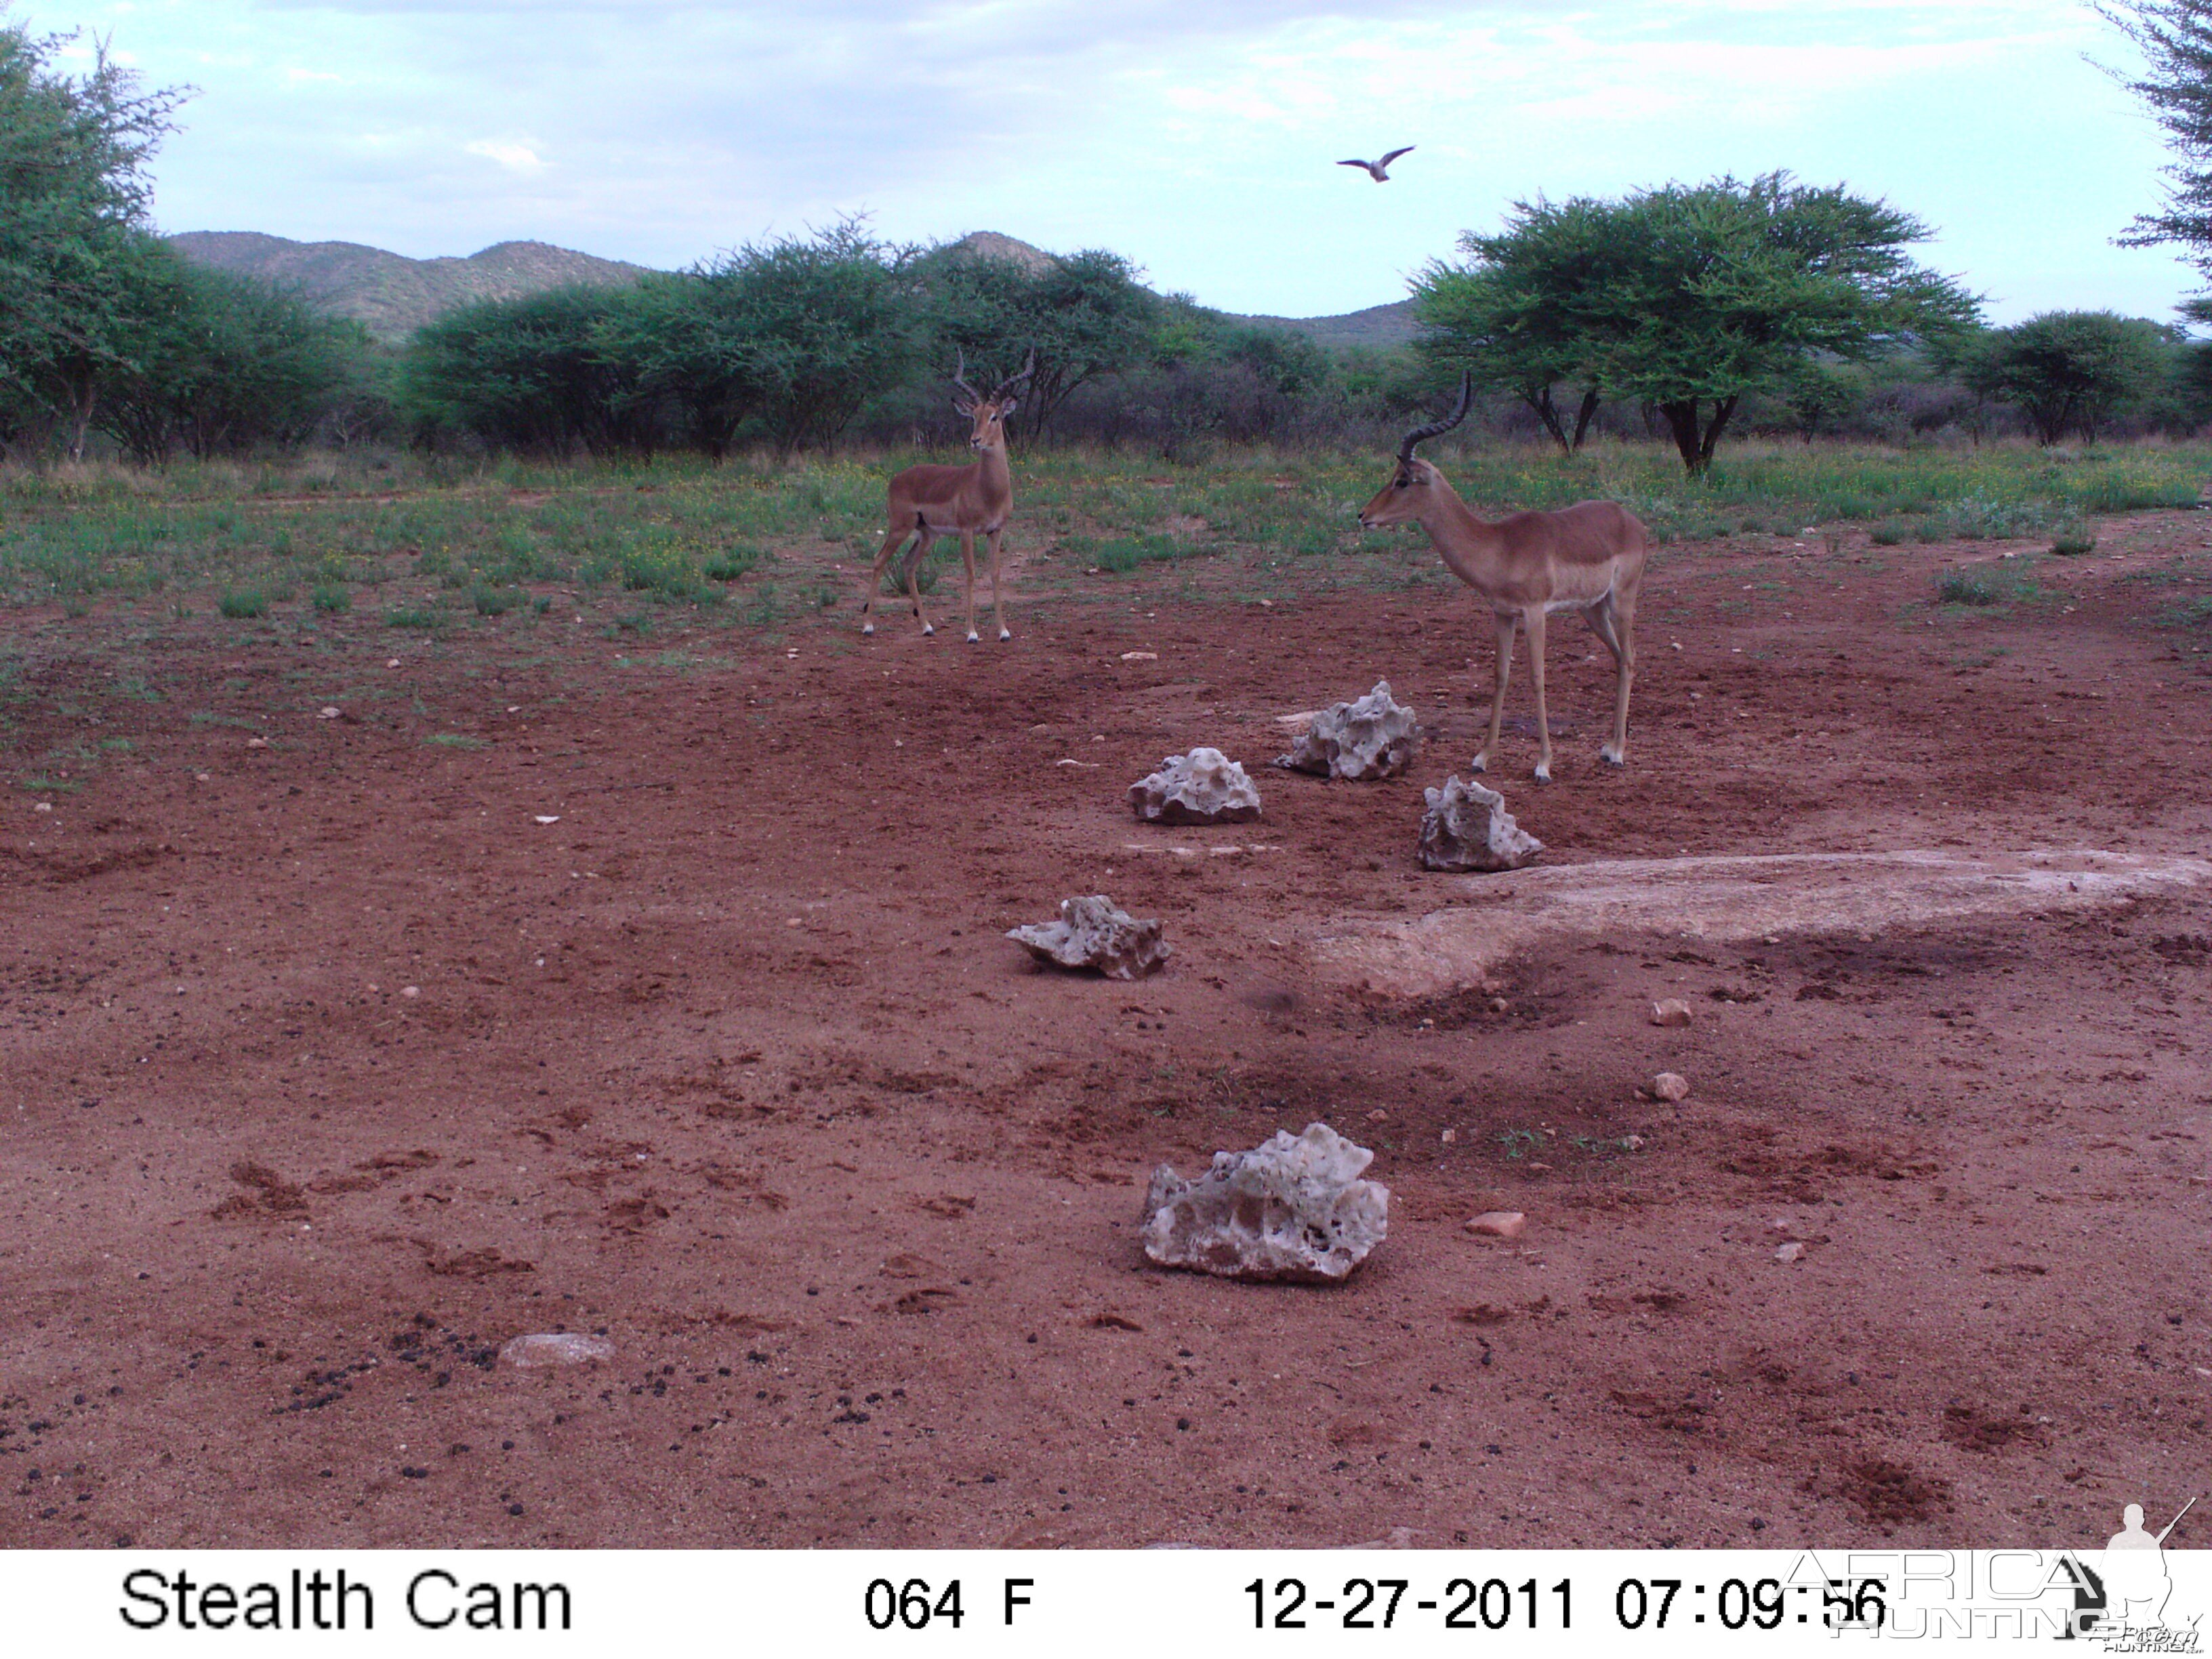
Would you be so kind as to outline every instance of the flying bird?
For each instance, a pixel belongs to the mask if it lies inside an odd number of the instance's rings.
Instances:
[[[1407,146],[1388,151],[1376,161],[1355,159],[1341,161],[1338,165],[1364,168],[1376,182],[1387,182],[1389,178],[1387,168],[1394,161],[1416,147]]]

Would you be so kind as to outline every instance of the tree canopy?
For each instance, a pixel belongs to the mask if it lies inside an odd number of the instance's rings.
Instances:
[[[2142,50],[2146,65],[2143,75],[2125,83],[2155,115],[2179,159],[2166,170],[2169,181],[2166,205],[2158,212],[2138,216],[2121,242],[2132,246],[2179,243],[2202,273],[2212,278],[2212,0],[2123,0],[2096,9]],[[2188,309],[2200,320],[2212,321],[2212,295],[2194,301]]]
[[[1978,302],[1953,281],[1915,264],[1904,250],[1929,234],[1913,216],[1843,188],[1802,185],[1780,171],[1743,182],[1729,176],[1698,185],[1670,185],[1614,201],[1516,204],[1514,219],[1498,236],[1462,238],[1467,265],[1432,267],[1415,285],[1434,355],[1480,369],[1537,403],[1528,388],[1578,377],[1587,387],[1651,404],[1666,421],[1686,470],[1702,474],[1742,398],[1753,391],[1785,389],[1811,359],[1858,361],[1972,321]]]

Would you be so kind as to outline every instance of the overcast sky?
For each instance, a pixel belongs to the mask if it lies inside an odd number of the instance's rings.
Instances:
[[[2126,64],[2126,44],[2077,0],[1625,0],[1336,4],[1314,0],[998,0],[931,4],[854,0],[700,6],[649,0],[361,0],[325,5],[289,0],[18,0],[12,15],[42,31],[85,27],[155,83],[199,88],[155,167],[164,230],[237,229],[367,243],[423,257],[529,238],[664,267],[858,211],[889,238],[930,242],[988,228],[1058,251],[1104,246],[1136,259],[1152,283],[1235,311],[1321,315],[1403,297],[1406,279],[1469,228],[1492,229],[1516,201],[1778,168],[1888,198],[1938,231],[1923,256],[1987,295],[2000,322],[2055,307],[2103,307],[2164,318],[2193,282],[2170,252],[2115,248],[2111,239],[2159,198],[2160,130],[2085,55]],[[1417,144],[1380,186],[1334,161]]]

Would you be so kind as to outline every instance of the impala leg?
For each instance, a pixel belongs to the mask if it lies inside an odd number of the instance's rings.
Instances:
[[[1546,614],[1540,607],[1525,612],[1522,621],[1529,639],[1530,666],[1535,708],[1535,720],[1539,740],[1539,759],[1533,776],[1539,784],[1551,781],[1551,744],[1545,693],[1545,648]]]
[[[1000,643],[1008,641],[1012,638],[1004,618],[1001,573],[1002,540],[1003,530],[989,534],[989,546],[994,612]]]
[[[914,615],[921,622],[924,636],[933,635],[934,629],[924,612],[917,580],[918,568],[933,544],[934,537],[925,524],[919,531],[914,549],[907,556],[904,565],[905,581]]]
[[[963,531],[960,533],[965,576],[966,643],[975,643],[980,639],[975,626],[974,606],[975,572],[974,532]]]
[[[1632,592],[1617,596],[1607,608],[1613,631],[1613,643],[1617,660],[1617,673],[1613,732],[1611,744],[1601,748],[1601,757],[1616,767],[1626,764],[1628,712],[1635,665],[1633,638],[1635,594]]]
[[[1470,770],[1478,774],[1487,770],[1490,757],[1496,751],[1499,742],[1504,704],[1510,678],[1512,654],[1518,617],[1510,612],[1495,615],[1496,644],[1492,702],[1486,739],[1470,763]]]
[[[912,532],[908,527],[894,524],[880,548],[867,582],[862,609],[864,636],[876,631],[872,611],[879,594],[883,575],[900,547]]]

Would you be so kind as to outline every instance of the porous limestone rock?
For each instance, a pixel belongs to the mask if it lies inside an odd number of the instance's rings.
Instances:
[[[1368,695],[1352,702],[1339,702],[1316,714],[1290,753],[1277,758],[1275,765],[1334,778],[1384,778],[1404,769],[1418,750],[1419,733],[1414,711],[1394,701],[1388,680],[1379,681]]]
[[[1062,900],[1059,921],[1009,929],[1006,937],[1024,945],[1040,959],[1071,969],[1091,969],[1109,977],[1129,981],[1146,976],[1163,965],[1171,952],[1161,937],[1161,923],[1156,919],[1140,921],[1122,911],[1105,895],[1094,895]]]
[[[1518,869],[1533,861],[1544,850],[1542,843],[1522,830],[1505,808],[1503,794],[1472,781],[1466,782],[1453,775],[1441,789],[1425,789],[1426,810],[1421,823],[1418,850],[1420,864],[1431,870],[1489,872]]]
[[[572,1364],[613,1358],[616,1346],[605,1338],[575,1333],[538,1333],[514,1337],[500,1349],[500,1360],[520,1368]]]
[[[1261,795],[1243,766],[1212,747],[1196,747],[1187,754],[1167,757],[1158,770],[1129,787],[1128,799],[1138,819],[1167,824],[1198,824],[1250,821],[1261,816]]]
[[[1142,1242],[1148,1258],[1156,1263],[1246,1280],[1342,1281],[1386,1236],[1389,1192],[1379,1183],[1358,1178],[1374,1153],[1316,1122],[1297,1137],[1284,1130],[1252,1152],[1217,1153],[1207,1173],[1190,1182],[1164,1164],[1152,1175],[1142,1223]]]

